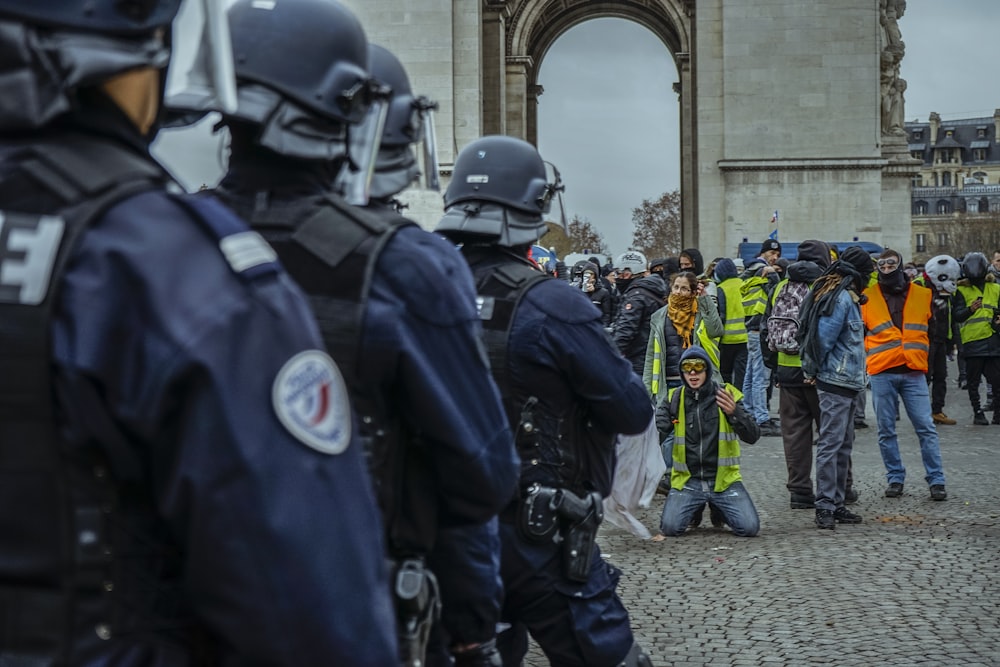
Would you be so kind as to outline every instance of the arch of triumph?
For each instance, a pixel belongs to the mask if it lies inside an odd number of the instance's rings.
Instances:
[[[539,66],[550,46],[572,26],[593,18],[614,17],[634,21],[654,33],[672,54],[680,79],[675,85],[680,107],[680,143],[683,245],[700,247],[706,256],[734,255],[738,242],[762,240],[774,209],[780,210],[780,239],[785,243],[814,237],[832,241],[869,240],[910,251],[910,180],[920,165],[909,157],[902,127],[904,81],[897,76],[904,49],[896,20],[906,8],[903,0],[531,0],[345,0],[363,22],[370,40],[388,47],[406,64],[414,90],[440,102],[436,125],[444,184],[459,148],[483,134],[508,134],[536,143]],[[409,197],[409,214],[431,228],[442,213],[440,195],[425,193]]]

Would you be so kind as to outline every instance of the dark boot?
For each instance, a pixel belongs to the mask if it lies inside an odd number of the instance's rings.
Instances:
[[[823,529],[834,530],[836,526],[836,521],[834,517],[834,513],[832,510],[824,509],[816,509],[815,524],[818,529]]]
[[[988,425],[989,423],[982,409],[978,388],[977,386],[974,392],[970,387],[969,392],[970,402],[974,416],[973,423],[975,425]]]
[[[806,494],[790,493],[790,509],[813,509],[814,507],[815,498],[813,494]]]

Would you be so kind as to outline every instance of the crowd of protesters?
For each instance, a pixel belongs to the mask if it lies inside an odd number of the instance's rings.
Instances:
[[[855,245],[839,253],[835,245],[814,238],[798,244],[792,261],[782,258],[782,243],[769,237],[751,262],[720,256],[707,264],[698,248],[686,248],[676,257],[648,259],[633,249],[602,265],[596,256],[573,267],[573,277],[586,273],[595,279],[578,283],[601,309],[614,343],[641,376],[656,411],[655,424],[666,472],[655,490],[666,497],[657,541],[698,526],[707,505],[715,527],[728,526],[735,536],[753,536],[759,531],[759,520],[739,473],[739,440],[751,445],[760,437],[782,437],[791,509],[815,509],[815,525],[822,530],[864,521],[847,507],[857,502],[851,457],[856,428],[866,428],[865,407],[870,394],[889,499],[903,496],[907,476],[897,439],[901,406],[917,437],[930,500],[943,501],[948,497],[937,428],[957,424],[947,413],[949,362],[958,361],[957,388],[967,391],[975,426],[1000,425],[1000,401],[994,400],[994,389],[1000,385],[1000,249],[989,255],[974,250],[957,259],[943,254],[920,264],[907,261],[895,248],[872,254]],[[777,409],[772,411],[773,392],[779,393]]]

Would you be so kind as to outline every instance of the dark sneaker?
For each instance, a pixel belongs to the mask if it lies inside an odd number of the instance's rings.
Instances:
[[[889,484],[884,494],[886,498],[893,498],[900,497],[903,493],[904,487],[903,483],[895,482]]]
[[[774,426],[770,422],[766,422],[757,426],[759,427],[761,437],[781,437],[781,432],[780,427]]]
[[[665,478],[659,481],[655,492],[660,495],[668,496],[671,488],[670,485],[669,480]]]
[[[976,411],[974,416],[973,423],[975,425],[989,425],[989,422],[986,417],[984,411]]]
[[[862,419],[854,419],[854,425],[855,429],[864,429],[869,428],[868,424]]]
[[[693,515],[688,527],[690,529],[696,528],[700,526],[703,520],[704,505]]]
[[[944,485],[930,485],[930,496],[932,500],[937,501],[943,501],[947,499],[947,493]]]
[[[815,499],[813,495],[803,495],[792,493],[790,496],[790,509],[813,509],[814,507]]]
[[[815,524],[818,529],[827,529],[831,530],[835,529],[836,523],[834,516],[834,512],[832,510],[816,509]]]
[[[851,505],[857,503],[859,498],[859,493],[855,490],[850,487],[846,489],[845,497],[844,501],[846,505]]]
[[[710,506],[710,520],[713,527],[718,528],[722,528],[727,525],[723,513],[719,509],[714,506]]]
[[[853,513],[846,509],[845,506],[834,511],[833,516],[836,523],[851,524],[860,524],[863,520],[861,516]]]
[[[950,425],[954,425],[957,423],[955,419],[948,417],[944,412],[932,413],[932,419],[935,424]]]

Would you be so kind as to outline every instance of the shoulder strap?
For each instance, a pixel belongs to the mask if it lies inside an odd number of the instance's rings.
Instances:
[[[516,310],[527,291],[538,282],[549,279],[547,275],[527,265],[511,262],[476,271],[477,295],[477,305],[484,332],[484,341],[493,377],[505,401],[512,395],[509,379],[507,350],[510,332]]]
[[[307,295],[328,351],[334,358],[347,381],[355,387],[358,379],[357,359],[362,335],[365,308],[380,255],[398,231],[415,223],[400,215],[378,215],[346,203],[336,196],[326,195],[299,198],[286,202],[258,201],[252,210],[244,210],[243,199],[223,189],[220,193],[227,202],[232,201],[276,251],[284,268]]]
[[[28,146],[17,168],[41,188],[38,199],[43,210],[35,213],[0,212],[0,265],[22,278],[0,288],[4,324],[0,329],[0,414],[23,420],[39,419],[46,422],[52,420],[51,351],[49,328],[60,279],[83,232],[113,205],[139,192],[171,183],[170,178],[155,162],[118,145],[77,134],[67,134]]]

